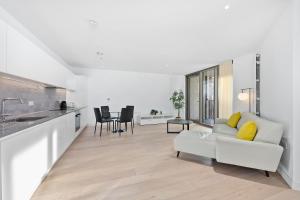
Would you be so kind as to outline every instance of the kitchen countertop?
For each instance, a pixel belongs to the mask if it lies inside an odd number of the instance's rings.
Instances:
[[[18,132],[29,128],[46,122],[62,116],[82,109],[87,107],[81,107],[79,108],[72,108],[65,110],[57,110],[43,111],[34,113],[30,113],[25,115],[19,116],[17,116],[17,118],[22,117],[45,117],[39,120],[22,122],[17,122],[13,120],[8,120],[8,122],[0,123],[0,140],[4,139],[9,136],[11,136],[16,133]]]

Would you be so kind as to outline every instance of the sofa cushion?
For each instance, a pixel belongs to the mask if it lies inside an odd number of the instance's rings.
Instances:
[[[227,122],[227,125],[233,128],[236,128],[239,121],[241,117],[241,113],[239,112],[232,114]]]
[[[220,134],[229,135],[234,136],[236,134],[237,130],[238,129],[232,128],[226,124],[215,124],[213,128],[213,133]]]
[[[239,139],[251,141],[254,139],[257,132],[257,127],[255,122],[253,121],[249,121],[245,123],[244,123],[242,127],[238,130],[236,137]]]
[[[239,121],[237,125],[237,129],[240,129],[244,123],[246,123],[248,121],[253,120],[252,114],[248,113],[242,113],[241,115],[241,119]]]
[[[249,113],[242,113],[241,118],[237,126],[238,129],[240,129],[242,125],[246,122],[251,120],[256,122],[257,128],[257,133],[255,138],[254,141],[266,142],[268,143],[279,144],[282,137],[283,131],[283,127],[281,124],[273,122],[269,120],[264,119],[253,114]]]
[[[215,147],[216,149],[215,143],[216,137],[215,135],[211,133],[194,130],[188,131],[184,130],[186,131],[183,131],[175,137],[174,142],[174,146],[176,151],[184,152],[207,157],[210,158],[215,158]]]

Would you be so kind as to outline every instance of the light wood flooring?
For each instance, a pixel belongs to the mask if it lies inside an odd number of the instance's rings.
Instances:
[[[300,193],[289,189],[287,185],[277,173],[272,173],[270,178],[264,177],[264,172],[235,166],[217,163],[207,159],[182,153],[180,158],[176,158],[176,153],[173,149],[173,139],[177,134],[166,134],[166,125],[152,125],[150,126],[136,126],[133,135],[129,132],[119,136],[111,133],[107,134],[104,127],[101,140],[97,131],[97,136],[93,136],[93,127],[88,127],[71,146],[51,171],[46,179],[40,186],[35,193],[31,200],[144,200],[148,199],[155,200],[208,200],[212,199],[233,200],[287,200],[300,199]],[[200,128],[193,124],[192,128]]]

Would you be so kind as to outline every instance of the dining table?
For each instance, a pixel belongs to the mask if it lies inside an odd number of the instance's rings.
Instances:
[[[117,115],[117,117],[113,116],[110,118],[115,121],[112,123],[116,123],[116,120],[118,120],[120,117],[120,113],[122,112],[118,111],[112,111],[109,113],[116,115]],[[115,124],[114,128],[115,126],[115,128],[112,132],[114,133],[123,132],[125,131],[121,129],[117,129],[117,124]]]

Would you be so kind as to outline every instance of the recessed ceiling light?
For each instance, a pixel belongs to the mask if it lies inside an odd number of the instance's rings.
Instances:
[[[224,6],[225,11],[226,10],[229,10],[230,9],[230,5],[228,4]]]
[[[91,25],[97,25],[97,21],[92,19],[90,19],[89,22]]]

